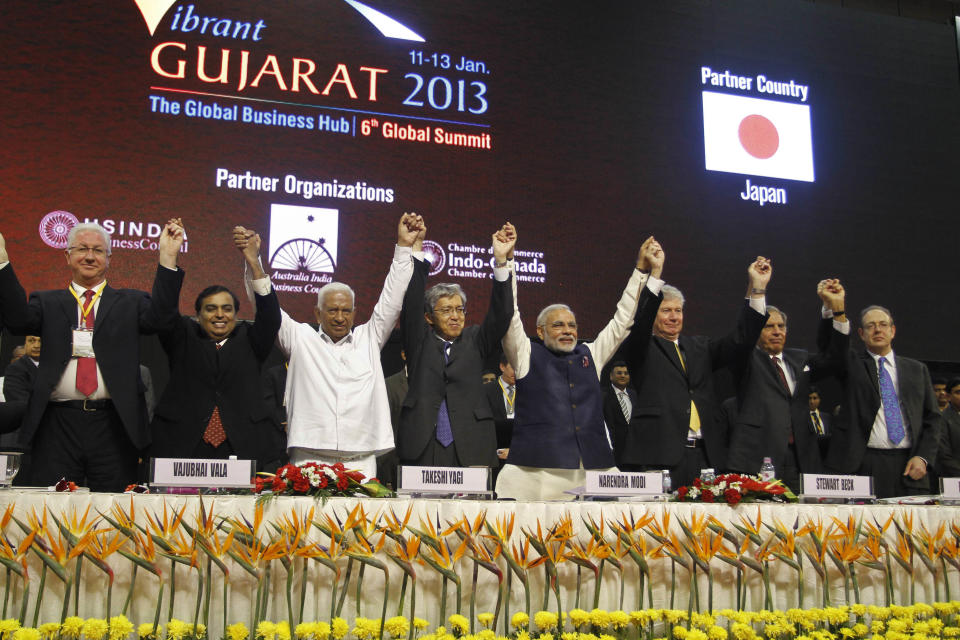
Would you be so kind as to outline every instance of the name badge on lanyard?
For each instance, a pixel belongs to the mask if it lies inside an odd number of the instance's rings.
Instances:
[[[79,328],[73,330],[72,334],[73,344],[73,350],[72,355],[75,357],[95,357],[93,346],[93,329]]]

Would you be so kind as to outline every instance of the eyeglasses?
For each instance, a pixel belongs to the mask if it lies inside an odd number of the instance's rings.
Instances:
[[[75,247],[69,247],[68,250],[72,255],[84,255],[91,253],[98,258],[103,258],[106,254],[106,250],[101,247],[88,247],[79,246]]]
[[[863,328],[867,330],[872,330],[876,328],[885,330],[891,328],[892,324],[886,321],[880,321],[878,322],[870,322],[863,325]]]
[[[458,306],[456,307],[447,307],[435,308],[434,311],[437,315],[447,317],[445,316],[458,315],[465,315],[466,310],[464,306]]]

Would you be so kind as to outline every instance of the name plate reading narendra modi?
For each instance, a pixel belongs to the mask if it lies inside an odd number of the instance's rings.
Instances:
[[[644,473],[628,472],[614,472],[592,471],[587,470],[586,475],[585,495],[633,496],[658,495],[663,494],[663,475],[661,471]]]
[[[803,474],[802,479],[804,497],[865,499],[874,498],[872,482],[872,477],[868,476],[834,475],[824,474]]]
[[[228,488],[249,488],[253,486],[251,480],[255,472],[255,461],[230,459],[226,460],[215,459],[151,458],[151,485],[165,487]]]
[[[405,492],[428,493],[464,493],[475,494],[486,493],[490,491],[490,469],[486,467],[465,467],[401,466],[400,471],[400,489]]]

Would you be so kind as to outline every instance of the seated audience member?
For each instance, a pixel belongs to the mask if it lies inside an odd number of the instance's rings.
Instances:
[[[152,426],[151,457],[225,459],[231,456],[256,461],[258,470],[272,471],[276,469],[285,445],[284,434],[275,427],[261,391],[261,366],[269,355],[280,324],[279,304],[269,279],[262,270],[258,259],[260,244],[259,235],[247,236],[241,227],[234,230],[234,240],[249,267],[253,270],[256,311],[254,323],[237,322],[239,304],[235,295],[223,285],[210,285],[200,292],[194,306],[198,318],[181,317],[171,329],[160,333],[160,340],[169,361],[170,378],[156,411]]]
[[[603,420],[603,401],[600,380],[601,371],[629,332],[639,305],[656,305],[664,254],[659,244],[651,236],[643,244],[634,269],[617,306],[614,316],[592,343],[578,344],[578,327],[572,309],[562,304],[548,305],[537,317],[537,334],[542,342],[534,342],[525,335],[516,299],[509,329],[503,340],[503,350],[516,373],[518,391],[513,434],[506,464],[499,474],[496,486],[498,496],[523,500],[548,500],[570,498],[565,492],[585,483],[585,470],[607,470],[614,467],[615,460]],[[508,224],[501,233],[516,237],[512,225]],[[650,331],[650,325],[633,330]],[[652,281],[654,289],[643,285]]]
[[[767,305],[767,321],[749,358],[734,365],[733,371],[738,393],[738,418],[728,436],[727,468],[740,474],[755,475],[759,473],[764,457],[770,457],[777,475],[794,493],[801,492],[800,477],[803,473],[823,473],[818,433],[810,427],[809,392],[811,383],[829,376],[845,375],[846,354],[849,348],[849,325],[844,314],[844,291],[838,280],[825,280],[818,283],[817,292],[823,304],[819,332],[823,339],[817,341],[821,348],[817,353],[795,348],[786,348],[788,329],[786,313],[771,305]]]
[[[714,370],[747,361],[766,322],[765,292],[772,273],[770,262],[761,255],[748,268],[747,300],[742,304],[737,325],[733,332],[720,339],[681,336],[684,317],[684,298],[680,290],[668,285],[663,286],[659,307],[644,308],[642,313],[654,315],[653,332],[634,330],[621,349],[630,371],[631,382],[637,392],[639,406],[634,410],[621,458],[621,469],[627,471],[670,470],[674,488],[689,485],[703,468],[726,469],[727,435],[717,417],[718,404],[713,385]],[[651,321],[640,314],[636,325],[645,326]]]
[[[495,425],[484,390],[482,378],[485,362],[499,349],[499,343],[509,324],[512,305],[510,275],[506,257],[514,241],[503,238],[502,230],[493,235],[494,264],[491,301],[481,325],[466,326],[466,295],[459,285],[440,283],[424,293],[426,278],[431,266],[425,260],[415,259],[414,272],[404,299],[401,320],[401,341],[407,357],[409,389],[402,407],[397,448],[401,463],[407,465],[444,466],[497,466]]]
[[[19,359],[26,354],[26,345],[18,345],[14,347],[11,356],[11,364]]]
[[[622,460],[618,457],[623,450],[626,439],[626,434],[633,409],[637,404],[637,397],[636,392],[630,383],[630,376],[628,368],[625,362],[621,360],[614,363],[610,370],[609,377],[610,385],[604,385],[603,414],[609,437],[612,444],[615,458],[618,466]]]
[[[935,468],[940,478],[953,477],[960,477],[960,378],[954,378],[945,384],[949,401],[948,406],[942,411],[943,425]],[[935,492],[939,491],[940,486],[934,486],[930,489]]]
[[[941,434],[942,420],[927,367],[921,362],[896,355],[891,347],[896,331],[892,315],[887,309],[874,305],[861,311],[859,335],[865,346],[863,353],[850,352],[844,382],[845,399],[839,417],[835,420],[827,467],[841,473],[872,476],[875,494],[880,498],[929,493],[931,489],[927,469],[936,459]]]
[[[809,387],[808,400],[808,408],[810,413],[809,422],[809,426],[817,435],[817,439],[822,461],[826,459],[830,441],[831,431],[831,423],[833,416],[828,412],[821,411],[820,407],[822,400],[819,388],[813,385]]]
[[[425,227],[419,214],[407,213],[402,216],[397,228],[397,242],[383,289],[367,323],[355,327],[356,302],[353,290],[341,282],[329,283],[320,289],[314,314],[320,326],[319,331],[308,324],[297,322],[282,310],[278,343],[289,362],[286,391],[288,423],[287,448],[291,464],[311,461],[332,465],[339,462],[371,479],[376,476],[376,456],[392,449],[395,445],[380,354],[399,316],[403,298],[413,271],[412,255],[415,243],[419,252]]]
[[[516,390],[516,382],[515,373],[505,354],[501,353],[499,367],[502,374],[496,378],[494,383],[487,385],[485,389],[494,421],[496,432],[498,465],[495,469],[495,475],[504,464],[509,452],[515,414]]]
[[[172,220],[165,225],[158,240],[159,258],[152,296],[140,291],[111,288],[106,281],[112,246],[109,233],[96,223],[80,223],[70,230],[65,252],[72,282],[58,290],[33,292],[28,300],[8,260],[5,243],[0,235],[0,316],[14,334],[40,335],[43,346],[36,378],[20,432],[20,444],[33,448],[32,484],[50,486],[64,478],[97,491],[122,491],[137,479],[138,453],[150,443],[146,406],[140,374],[139,336],[169,328],[177,319],[179,294],[183,276],[176,263],[185,234],[179,220]]]
[[[938,376],[932,378],[932,382],[937,401],[938,408],[942,413],[949,405],[949,395],[947,389],[947,379],[943,377]]]
[[[486,385],[493,383],[497,378],[496,373],[490,371],[486,371],[482,373],[481,379],[483,384]]]

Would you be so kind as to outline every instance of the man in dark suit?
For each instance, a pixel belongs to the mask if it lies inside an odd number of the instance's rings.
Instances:
[[[159,263],[151,296],[141,291],[112,288],[105,283],[111,247],[109,234],[97,224],[85,223],[71,228],[65,253],[73,282],[63,289],[31,293],[29,302],[9,263],[5,243],[0,236],[0,307],[5,324],[15,333],[40,335],[43,344],[37,376],[21,429],[21,443],[32,447],[33,463],[32,484],[53,485],[63,477],[98,491],[121,491],[137,479],[138,453],[150,443],[145,400],[139,370],[139,336],[163,330],[176,321],[178,300],[183,273],[175,264],[185,235],[179,220],[172,220],[166,224],[159,238]]]
[[[493,237],[494,265],[493,291],[487,312],[481,325],[465,326],[466,296],[458,284],[437,284],[424,294],[429,264],[423,260],[415,259],[414,271],[404,297],[401,319],[402,344],[407,357],[409,377],[409,390],[402,406],[397,449],[401,464],[443,466],[497,466],[495,425],[482,383],[482,375],[487,358],[499,348],[499,343],[509,325],[513,304],[507,256],[516,240],[504,241],[498,238],[499,231]]]
[[[492,383],[485,383],[484,387],[495,424],[498,463],[497,471],[502,467],[509,453],[514,421],[516,396],[516,380],[515,373],[505,354],[501,353],[499,366],[501,373]]]
[[[943,428],[940,440],[940,444],[935,467],[940,478],[960,476],[960,378],[953,378],[946,385],[948,400],[948,406],[942,411],[943,421]],[[939,486],[931,487],[934,492],[939,491]]]
[[[37,374],[42,342],[40,336],[28,335],[24,339],[23,355],[13,361],[6,369],[3,380],[3,393],[5,402],[21,402],[25,405],[32,391]],[[31,457],[28,451],[23,451],[19,442],[20,438],[19,429],[0,435],[0,447],[7,451],[22,451],[20,471],[13,482],[14,486],[29,486]]]
[[[221,285],[212,285],[200,292],[195,303],[197,320],[184,316],[168,330],[160,331],[159,338],[169,361],[170,379],[158,406],[151,426],[153,439],[151,457],[225,459],[233,455],[241,459],[256,460],[258,470],[273,471],[279,466],[286,444],[285,434],[274,423],[261,391],[261,366],[270,353],[280,325],[280,309],[275,292],[259,261],[260,237],[238,226],[234,231],[234,239],[253,275],[256,313],[253,324],[237,323],[238,301],[234,294]]]
[[[618,465],[622,462],[621,455],[624,448],[630,417],[638,399],[636,392],[630,383],[629,368],[624,360],[613,363],[609,375],[610,385],[604,387],[603,416],[613,448],[616,461]]]
[[[748,268],[749,284],[736,329],[721,339],[682,336],[684,298],[676,287],[663,286],[661,304],[640,309],[635,325],[649,326],[649,314],[654,314],[653,334],[635,329],[625,343],[622,352],[630,370],[631,380],[638,395],[621,458],[621,469],[630,471],[669,470],[675,487],[689,485],[703,467],[725,469],[727,437],[717,418],[718,405],[713,386],[713,371],[748,359],[766,321],[765,292],[772,273],[770,261],[760,256]]]
[[[802,349],[786,349],[787,315],[772,305],[767,306],[768,317],[755,348],[747,360],[734,366],[733,371],[738,393],[737,418],[730,430],[727,468],[740,474],[757,475],[765,457],[770,457],[778,477],[796,494],[801,490],[800,474],[823,472],[817,431],[811,428],[808,397],[811,383],[830,375],[842,375],[849,344],[849,325],[844,314],[844,291],[838,280],[828,280],[818,284],[818,294],[823,302],[823,310],[819,330],[824,336],[819,353],[810,353]]]
[[[827,466],[840,472],[873,476],[875,493],[879,498],[929,493],[930,489],[927,467],[936,461],[942,423],[928,369],[922,362],[894,355],[891,345],[896,331],[892,314],[884,307],[870,306],[861,313],[859,335],[866,349],[863,353],[850,352],[845,381],[846,398],[834,426]]]
[[[394,441],[397,442],[401,409],[409,387],[405,354],[401,348],[400,355],[403,365],[401,370],[385,378],[387,397],[394,437]],[[398,488],[397,468],[399,464],[399,457],[395,448],[377,457],[377,478],[384,485],[394,489]]]
[[[822,400],[819,388],[814,385],[810,385],[808,396],[808,406],[809,414],[808,425],[817,435],[818,447],[820,451],[821,461],[825,461],[828,453],[831,434],[831,426],[832,416],[827,412],[820,410]]]

